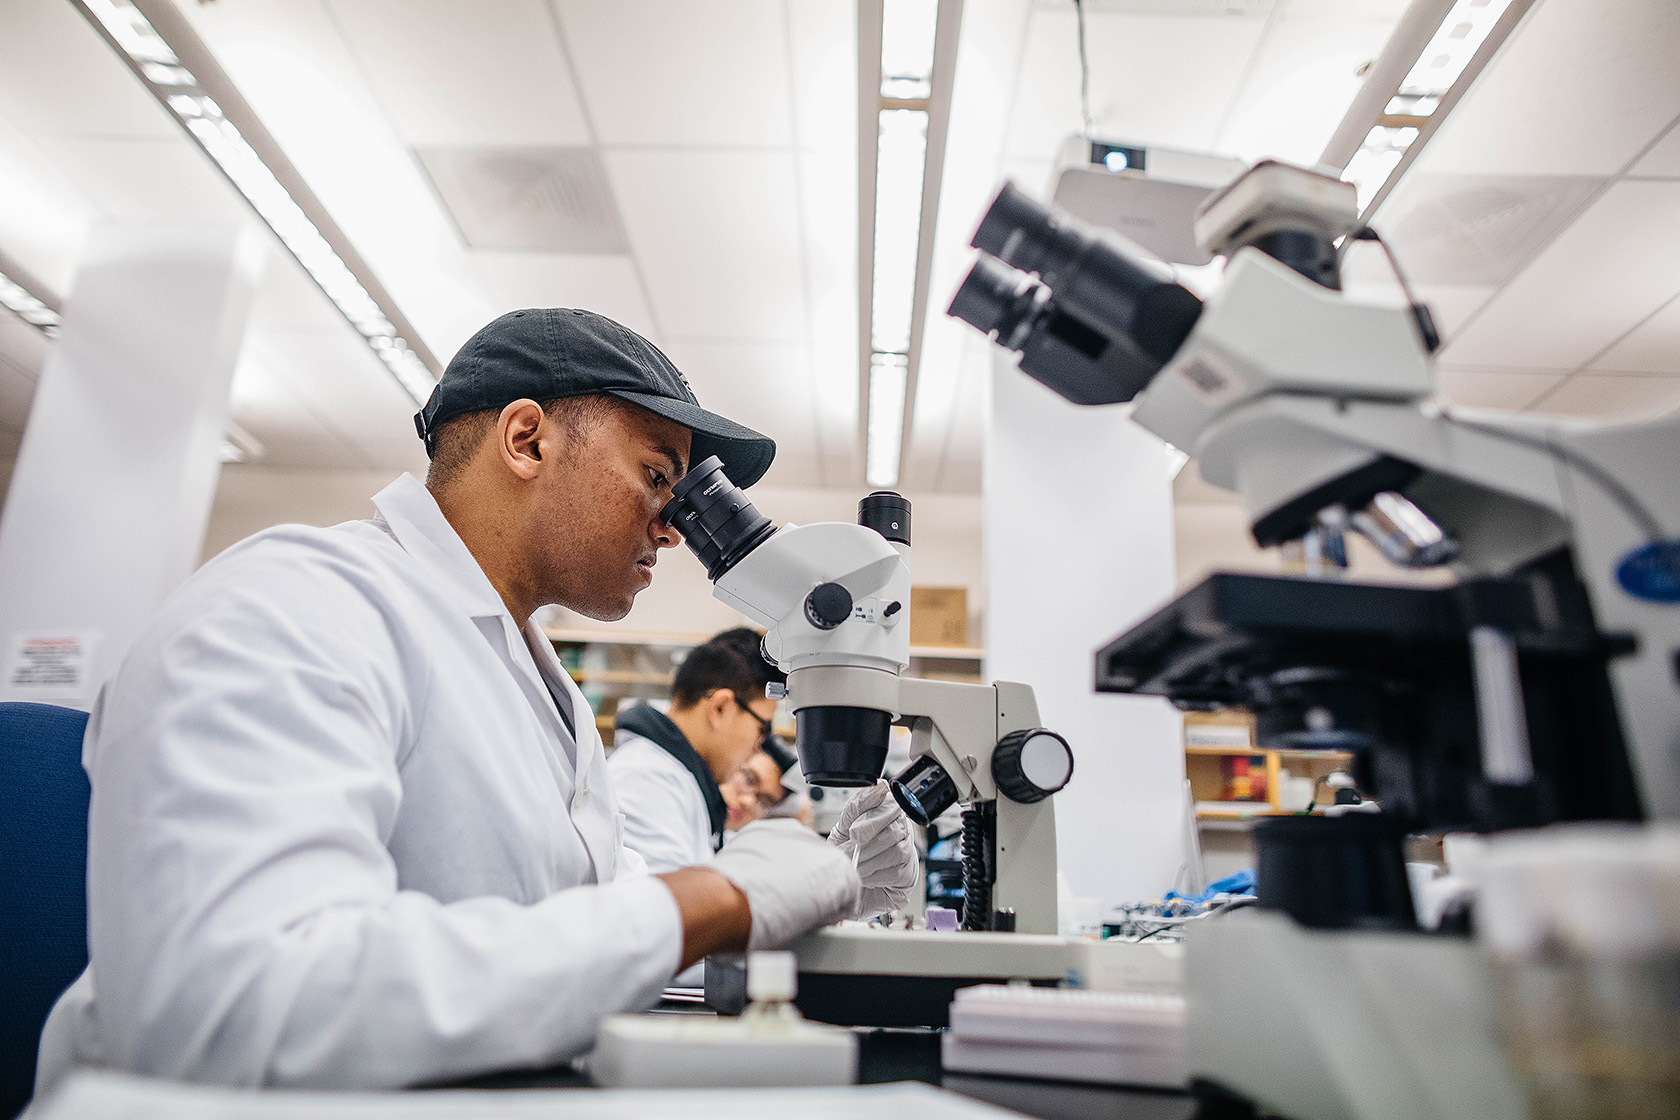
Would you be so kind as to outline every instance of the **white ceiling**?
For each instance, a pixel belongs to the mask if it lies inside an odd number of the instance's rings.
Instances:
[[[1086,0],[1093,133],[1098,137],[1254,158],[1273,156],[1309,163],[1316,160],[1359,86],[1359,68],[1378,54],[1406,4],[1400,0]],[[975,255],[966,242],[1002,178],[1035,193],[1046,194],[1058,145],[1081,128],[1077,31],[1072,0],[966,0],[964,15],[910,450],[904,466],[904,484],[913,488],[978,488],[991,347],[979,334],[942,314]]]
[[[1441,321],[1449,341],[1440,356],[1442,394],[1456,403],[1590,417],[1647,417],[1680,408],[1680,69],[1673,64],[1680,41],[1680,6],[1669,0],[1544,0],[1538,3],[1446,121],[1375,218]],[[1380,253],[1363,252],[1349,271],[1355,284],[1387,283]]]
[[[702,401],[779,439],[775,486],[856,488],[861,482],[857,405],[857,74],[852,2],[830,0],[174,0],[434,352],[446,358],[478,326],[513,306],[587,305],[651,336],[687,371]],[[1541,0],[1378,217],[1448,331],[1442,390],[1458,402],[1596,415],[1680,407],[1680,85],[1680,7],[1667,0]],[[1087,0],[1094,132],[1108,138],[1243,156],[1315,160],[1405,6],[1404,0]],[[69,290],[81,241],[97,220],[253,221],[234,193],[66,0],[6,0],[0,7],[0,248],[61,295]],[[971,258],[966,237],[1003,176],[1042,191],[1058,144],[1081,126],[1075,26],[1071,0],[966,0],[914,421],[901,485],[918,490],[977,490],[990,344],[942,313]],[[409,420],[412,404],[276,241],[235,384],[233,418],[263,443],[270,466],[407,470],[422,462]],[[565,254],[469,247],[415,151],[590,147],[599,155],[629,252]],[[47,346],[34,332],[0,315],[0,431],[18,431]],[[1386,283],[1365,249],[1349,286]]]

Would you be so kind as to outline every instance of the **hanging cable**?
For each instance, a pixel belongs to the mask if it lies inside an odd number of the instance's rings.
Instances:
[[[1082,124],[1084,138],[1089,142],[1091,138],[1093,120],[1090,109],[1089,92],[1089,79],[1090,75],[1087,53],[1085,12],[1082,0],[1073,0],[1076,13],[1078,48],[1081,75],[1080,86]]]
[[[1444,402],[1438,402],[1439,414],[1447,423],[1536,450],[1573,469],[1590,481],[1624,513],[1651,545],[1660,544],[1664,538],[1660,524],[1648,508],[1620,481],[1586,457],[1548,439],[1534,437],[1507,429],[1478,423],[1456,416]],[[1417,297],[1391,248],[1375,229],[1365,226],[1351,234],[1351,240],[1374,242],[1382,249],[1414,317],[1422,340],[1428,352],[1432,354],[1439,348],[1441,341],[1429,310]]]

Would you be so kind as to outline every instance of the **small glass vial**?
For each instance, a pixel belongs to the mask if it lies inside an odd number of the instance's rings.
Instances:
[[[747,954],[747,991],[749,1002],[743,1013],[743,1019],[761,1023],[803,1021],[793,1002],[797,992],[797,960],[795,954],[785,951],[760,951]]]

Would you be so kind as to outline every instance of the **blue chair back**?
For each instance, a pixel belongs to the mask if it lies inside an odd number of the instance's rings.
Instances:
[[[0,944],[5,964],[0,969],[0,1117],[12,1117],[28,1103],[32,1093],[39,1034],[53,1002],[87,965],[86,876],[87,818],[90,788],[80,761],[87,713],[34,703],[4,703],[0,705]]]

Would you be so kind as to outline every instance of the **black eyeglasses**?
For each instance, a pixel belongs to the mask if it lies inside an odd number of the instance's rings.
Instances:
[[[752,717],[759,725],[761,729],[760,742],[767,741],[773,733],[773,721],[760,715],[736,695],[735,701],[740,708]]]

